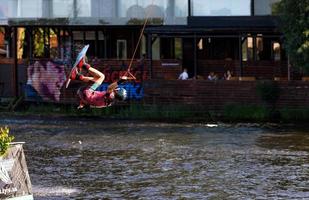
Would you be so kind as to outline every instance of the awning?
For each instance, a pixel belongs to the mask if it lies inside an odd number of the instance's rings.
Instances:
[[[0,20],[0,26],[3,25],[7,26],[8,24],[8,20],[3,18],[1,19]]]
[[[254,34],[277,35],[282,35],[278,27],[278,18],[270,16],[261,16],[257,17],[251,16],[245,16],[237,17],[229,16],[227,17],[188,17],[188,25],[171,25],[153,26],[145,28],[145,33],[156,35],[165,36],[180,36],[193,35],[200,36],[205,35],[209,36],[213,35],[218,36],[235,36],[241,34]]]
[[[277,29],[279,24],[278,21],[279,21],[278,17],[272,16],[226,16],[222,17],[220,16],[208,17],[200,16],[196,16],[192,17],[188,17],[188,26],[191,27],[201,27],[215,29],[227,29],[225,28],[234,29]]]

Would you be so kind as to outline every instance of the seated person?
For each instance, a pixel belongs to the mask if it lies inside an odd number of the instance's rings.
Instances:
[[[188,69],[184,68],[182,73],[179,75],[178,80],[186,80],[190,77],[189,76],[187,72],[187,70]]]
[[[213,72],[210,72],[210,73],[207,78],[209,79],[207,80],[212,80],[210,81],[217,80],[218,79],[217,75]]]
[[[224,80],[230,80],[232,77],[232,72],[229,70],[228,69],[226,73],[224,73]]]

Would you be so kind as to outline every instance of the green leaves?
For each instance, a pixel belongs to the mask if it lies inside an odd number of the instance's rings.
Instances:
[[[0,156],[3,156],[6,152],[10,144],[10,143],[14,138],[14,136],[9,136],[9,128],[7,127],[2,128],[1,126],[0,131]]]
[[[288,53],[289,54],[292,65],[298,68],[306,74],[309,74],[309,14],[308,16],[309,10],[309,0],[281,0],[276,6],[276,11],[279,15],[281,19],[281,30],[284,34],[285,38],[284,46]]]
[[[280,96],[280,89],[276,82],[274,81],[259,81],[261,82],[257,82],[256,89],[257,93],[264,102],[270,106],[274,106],[279,98]]]

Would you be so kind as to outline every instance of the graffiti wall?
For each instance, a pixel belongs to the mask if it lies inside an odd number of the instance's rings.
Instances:
[[[27,82],[25,86],[25,94],[26,100],[43,101],[54,101],[59,102],[61,94],[62,87],[63,87],[66,80],[66,76],[65,65],[60,62],[48,61],[36,61],[27,67]]]
[[[76,81],[72,85],[71,83],[66,90],[65,85],[67,78],[68,74],[71,69],[62,62],[51,60],[39,60],[35,61],[27,67],[27,82],[25,85],[24,89],[26,100],[30,101],[43,102],[67,102],[76,101],[76,93],[79,87],[87,85],[87,83]],[[123,83],[119,86],[127,90],[128,96],[128,100],[140,100],[143,98],[144,92],[143,94],[142,81],[146,77],[146,73],[139,69],[135,69],[131,71],[137,79],[136,81]],[[109,84],[113,82],[118,80],[120,76],[124,75],[125,71],[120,69],[121,70],[114,70],[109,67],[98,68],[105,74],[105,79],[103,83],[97,90],[102,91],[106,90]]]

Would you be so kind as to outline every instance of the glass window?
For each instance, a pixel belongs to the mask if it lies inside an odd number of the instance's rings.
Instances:
[[[125,40],[117,40],[117,59],[127,59],[127,41]]]
[[[53,17],[72,17],[74,12],[73,0],[53,0]]]
[[[7,18],[8,16],[8,1],[6,0],[0,0],[0,19]]]
[[[115,8],[117,4],[117,1],[113,0],[91,0],[91,16],[94,17],[107,17],[112,18],[110,17],[115,17],[115,12],[116,12]]]
[[[136,17],[141,18],[141,16],[140,15],[145,13],[145,12],[151,17],[163,17],[164,14],[168,4],[168,0],[155,0],[151,1],[139,0],[130,0],[132,1],[124,0],[119,0],[118,9],[119,14],[118,12],[119,17],[129,17],[133,18]]]
[[[152,59],[155,60],[160,60],[160,38],[156,38],[152,45]]]
[[[248,61],[248,48],[247,43],[248,45],[248,39],[246,38],[244,42],[242,44],[242,60],[244,61]]]
[[[175,17],[187,17],[188,15],[188,0],[175,0]]]
[[[77,16],[80,17],[90,17],[91,15],[91,1],[89,0],[78,0],[77,3]]]
[[[253,37],[248,37],[247,40],[247,56],[248,60],[253,60],[253,52],[254,54],[253,45],[253,41],[254,43]]]
[[[253,37],[247,37],[243,43],[242,46],[242,53],[243,53],[242,57],[243,61],[248,61],[253,60],[253,52],[254,54],[253,45],[254,41]]]
[[[281,0],[259,0],[254,2],[254,8],[255,6],[254,11],[255,15],[271,15],[272,13],[273,6],[278,2]]]
[[[280,61],[281,59],[281,46],[279,42],[273,42],[272,47],[273,57],[274,61]]]
[[[192,0],[192,15],[195,16],[250,16],[251,14],[251,0],[239,0],[235,1],[227,0],[215,0],[217,1],[209,0]]]
[[[5,56],[6,52],[5,39],[5,35],[4,37],[5,33],[5,29],[1,27],[0,28],[0,57]]]
[[[260,36],[259,35],[256,39],[256,50],[257,60],[261,60],[263,56],[262,55],[263,49],[264,51],[263,38]]]
[[[182,38],[175,38],[175,58],[178,59],[182,60]]]
[[[17,17],[27,17],[31,18],[38,17],[42,17],[42,0],[18,0],[17,3]]]

